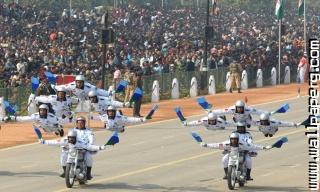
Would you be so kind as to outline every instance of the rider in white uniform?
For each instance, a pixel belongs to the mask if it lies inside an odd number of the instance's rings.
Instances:
[[[146,120],[145,118],[129,117],[121,115],[116,109],[115,107],[111,106],[110,105],[107,109],[107,114],[100,115],[96,116],[91,116],[92,119],[99,120],[103,121],[105,125],[105,128],[111,131],[124,132],[125,130],[125,126],[129,124],[137,124],[145,122]]]
[[[200,126],[204,126],[206,129],[211,130],[225,130],[226,127],[234,127],[235,125],[236,124],[226,121],[220,117],[219,117],[215,114],[211,112],[206,116],[208,117],[204,117],[199,120],[197,120],[189,122],[183,122],[183,125],[189,127]]]
[[[76,127],[72,129],[75,130],[77,133],[77,142],[83,145],[94,145],[95,140],[93,131],[90,128],[86,127],[86,119],[82,116],[81,116],[76,119]],[[85,155],[87,166],[87,179],[90,180],[92,179],[91,172],[93,161],[92,156],[94,153],[87,151]]]
[[[295,123],[291,122],[279,121],[274,119],[270,119],[270,117],[268,113],[262,113],[260,116],[258,121],[253,121],[252,124],[258,126],[260,132],[261,131],[265,136],[266,137],[271,137],[277,132],[279,127],[297,127],[299,126]]]
[[[108,107],[111,106],[115,107],[116,108],[121,108],[129,106],[129,103],[126,104],[118,101],[113,100],[112,97],[110,97],[98,96],[98,95],[97,91],[93,90],[91,90],[88,94],[89,99],[92,107],[94,111],[99,113],[101,115],[106,113]]]
[[[46,132],[55,132],[56,135],[60,135],[62,137],[64,134],[63,128],[61,124],[69,123],[69,119],[60,119],[52,113],[48,113],[49,109],[47,105],[43,104],[39,106],[39,112],[33,114],[29,116],[13,116],[9,118],[20,122],[34,122],[33,126],[35,127],[42,128]],[[8,117],[7,119],[4,120],[8,120]]]
[[[42,139],[38,141],[42,144],[45,144],[51,146],[59,146],[63,149],[62,150],[60,157],[60,163],[62,167],[63,171],[63,173],[59,176],[64,178],[65,176],[66,167],[68,154],[70,144],[79,147],[83,148],[89,151],[95,152],[100,150],[104,150],[106,146],[102,145],[102,146],[88,144],[84,144],[77,142],[77,131],[73,130],[70,130],[68,133],[67,137],[65,137],[59,140],[44,140]],[[89,160],[90,162],[90,159],[86,159],[86,161]]]
[[[96,86],[89,84],[91,83],[86,82],[85,77],[82,75],[77,75],[74,82],[72,82],[66,85],[61,85],[56,87],[63,87],[68,91],[69,91],[79,99],[79,100],[84,101],[86,98],[90,90],[96,90],[98,94],[98,95],[105,96],[107,97],[112,96],[113,92],[111,92],[101,89],[96,88]]]
[[[233,114],[233,118],[234,122],[245,122],[248,128],[250,128],[252,119],[251,114],[254,114],[259,115],[265,112],[249,107],[247,107],[244,102],[245,101],[239,100],[235,103],[235,105],[225,109],[222,109],[212,110],[213,113],[221,115],[229,114]]]
[[[227,179],[228,165],[229,154],[232,147],[239,147],[240,150],[247,151],[253,151],[266,149],[270,149],[272,147],[270,146],[266,146],[266,147],[250,143],[241,142],[240,135],[240,134],[234,132],[229,136],[230,140],[219,143],[212,143],[208,144],[204,143],[201,143],[201,146],[210,148],[223,150],[227,152],[227,153],[222,159],[225,175],[222,179]],[[247,152],[245,156],[245,165],[247,169],[247,180],[253,180],[250,175],[251,169],[251,159]]]
[[[69,118],[69,121],[72,122],[74,116],[74,112],[71,111],[72,104],[76,104],[80,101],[78,99],[74,97],[66,96],[66,89],[63,87],[57,87],[56,89],[57,95],[41,96],[36,97],[35,100],[36,104],[41,103],[50,103],[54,112],[57,117],[62,119]]]

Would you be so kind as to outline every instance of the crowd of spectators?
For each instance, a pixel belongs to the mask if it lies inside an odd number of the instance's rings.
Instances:
[[[36,6],[23,7],[14,3],[9,4],[0,4],[0,80],[4,81],[7,86],[23,86],[28,84],[32,75],[42,76],[45,70],[50,71],[55,74],[84,74],[90,82],[100,79],[102,67],[101,63],[102,57],[100,39],[102,13],[99,9],[85,10],[73,9],[71,13],[66,9],[61,13],[52,12],[48,10],[43,10]],[[190,8],[172,9],[163,9],[145,6],[128,5],[115,9],[110,13],[109,22],[116,33],[116,43],[107,51],[107,71],[116,79],[122,78],[125,70],[133,70],[143,75],[148,75],[178,71],[192,71],[203,70],[205,11]],[[220,7],[220,13],[210,17],[210,23],[214,29],[214,37],[209,42],[208,69],[214,69],[220,67],[226,67],[233,61],[239,62],[244,69],[249,68],[257,69],[266,66],[277,65],[278,57],[278,25],[274,15],[274,9],[266,8],[262,10],[248,10],[231,7]],[[299,60],[303,53],[303,20],[296,15],[296,11],[286,12],[283,22],[286,30],[282,38],[282,63],[296,67]],[[307,37],[314,37],[319,36],[319,23],[315,16],[316,10],[308,10]]]

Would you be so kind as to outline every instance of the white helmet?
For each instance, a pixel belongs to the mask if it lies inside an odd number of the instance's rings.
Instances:
[[[85,77],[82,75],[77,75],[75,79],[75,81],[85,81]]]
[[[97,96],[97,92],[95,90],[91,90],[88,94],[88,97],[93,97]]]
[[[269,118],[269,114],[265,113],[262,113],[260,116],[260,125],[266,126],[270,125]]]
[[[67,137],[68,139],[68,143],[75,144],[76,144],[77,136],[77,132],[74,130],[70,130],[68,133]]]
[[[77,118],[76,121],[76,122],[79,121],[86,121],[86,118],[82,116],[81,116]]]
[[[247,125],[243,122],[239,122],[241,121],[237,122],[236,126],[237,124],[237,127],[245,127]]]
[[[116,109],[115,107],[110,105],[107,109],[107,111],[111,110],[109,111],[113,110],[117,110]]]
[[[70,137],[76,137],[77,135],[77,131],[73,130],[71,130],[69,131],[67,136]]]
[[[65,92],[66,93],[67,92],[66,88],[62,87],[58,87],[60,86],[56,87],[56,91],[59,92]]]
[[[230,141],[230,146],[234,147],[238,147],[239,145],[239,134],[235,132],[231,133],[229,137]],[[233,140],[236,139],[236,143],[232,142],[232,140]]]
[[[49,110],[49,107],[45,104],[41,104],[39,107],[39,111],[41,109],[46,109],[48,113]]]
[[[109,106],[107,109],[108,120],[109,119],[115,119],[116,113],[116,108],[113,106]],[[112,112],[114,113],[109,113]]]
[[[234,132],[230,134],[229,138],[232,139],[230,138],[235,138],[239,139],[239,134],[235,132]]]
[[[213,113],[209,113],[208,116],[208,120],[216,120],[217,119],[217,115]]]
[[[260,116],[260,120],[269,120],[269,114],[265,113],[262,113]]]
[[[245,107],[245,105],[244,101],[240,100],[238,100],[237,102],[236,100],[235,106],[238,107]]]

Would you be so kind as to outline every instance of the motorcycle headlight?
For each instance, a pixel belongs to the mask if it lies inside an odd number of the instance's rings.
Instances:
[[[70,154],[71,157],[76,157],[76,150],[70,150],[69,154]]]
[[[237,160],[238,159],[237,155],[234,155],[230,156],[232,160]]]

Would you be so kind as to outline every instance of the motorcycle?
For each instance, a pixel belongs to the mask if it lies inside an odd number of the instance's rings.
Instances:
[[[87,168],[86,163],[85,154],[87,150],[80,147],[77,147],[71,144],[70,145],[67,159],[66,172],[65,177],[66,185],[68,188],[72,188],[74,184],[75,181],[78,181],[80,185],[86,184],[87,180]]]
[[[238,147],[232,147],[229,155],[228,168],[227,178],[228,186],[229,189],[232,190],[235,188],[235,184],[238,183],[240,187],[243,187],[246,182],[246,172],[247,170],[245,166],[245,158],[246,152],[244,151],[240,151]]]

